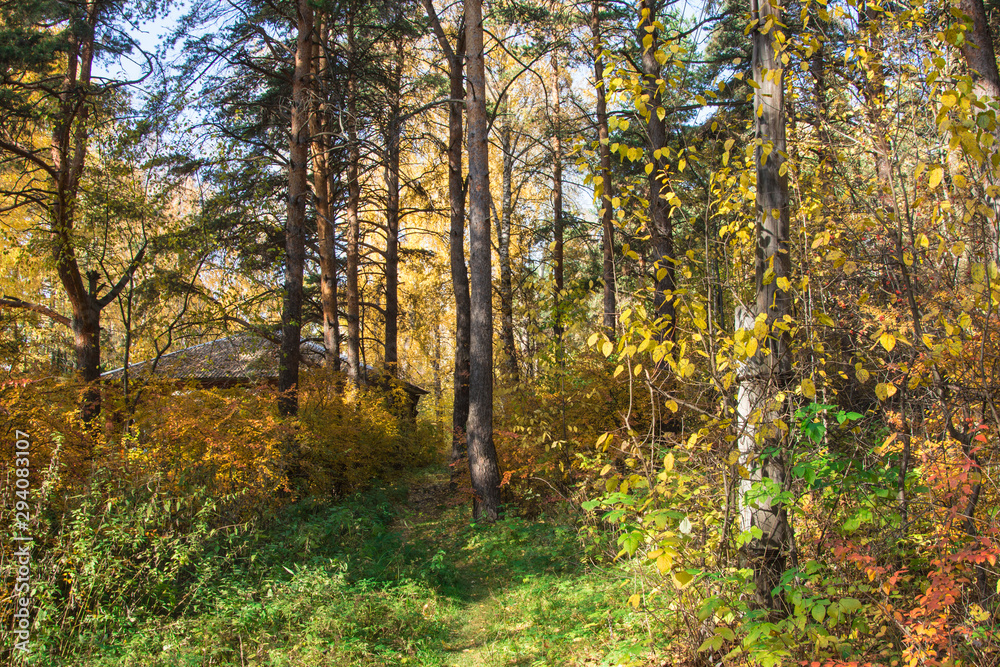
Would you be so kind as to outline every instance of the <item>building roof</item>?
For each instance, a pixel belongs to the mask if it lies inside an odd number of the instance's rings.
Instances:
[[[155,374],[160,377],[180,380],[231,384],[264,382],[278,378],[280,349],[277,343],[255,333],[246,332],[181,349],[161,356],[155,368]],[[325,358],[325,346],[311,341],[302,341],[300,347],[301,363],[311,367],[321,366]],[[153,362],[149,360],[128,365],[130,375],[139,376],[148,374],[153,369]],[[123,367],[102,373],[102,378],[113,380],[119,379],[125,374]],[[403,380],[404,387],[412,393],[427,394],[426,390]],[[369,366],[364,366],[362,370],[365,376],[374,379],[381,374]]]

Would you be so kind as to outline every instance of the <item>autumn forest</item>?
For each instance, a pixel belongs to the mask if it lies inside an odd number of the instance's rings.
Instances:
[[[10,665],[547,665],[895,667],[1000,665],[1000,210],[1000,2],[985,0],[10,0],[0,3],[0,296],[0,655]]]

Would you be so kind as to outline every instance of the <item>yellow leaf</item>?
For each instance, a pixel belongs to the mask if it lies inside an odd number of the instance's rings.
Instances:
[[[588,339],[587,343],[588,347],[593,347],[597,340],[599,336],[598,333],[593,333]]]
[[[929,176],[928,187],[933,190],[940,184],[943,178],[943,167],[939,166],[935,166],[930,169]]]
[[[623,365],[618,365],[615,370],[613,374],[613,377],[617,377],[624,369]]]
[[[758,347],[758,343],[756,338],[751,338],[747,343],[745,348],[746,352],[748,358],[752,357],[756,354]]]
[[[801,381],[800,386],[803,395],[808,398],[814,399],[816,395],[816,390],[815,386],[813,382],[810,378],[806,378]]]
[[[665,403],[665,407],[675,414],[678,410],[678,404],[674,400],[670,400]]]
[[[878,383],[876,386],[876,395],[881,401],[885,401],[896,393],[897,390],[894,384],[890,383]]]
[[[672,453],[668,453],[664,458],[664,472],[672,472],[674,465],[674,457]]]
[[[895,337],[887,332],[885,332],[879,337],[879,342],[887,351],[891,352],[894,347],[895,347],[896,341]]]
[[[787,277],[782,276],[777,279],[776,283],[778,288],[783,291],[789,291],[790,287],[790,282]]]
[[[669,554],[661,553],[656,560],[656,564],[658,571],[662,574],[668,570],[669,570],[672,565],[672,558]]]
[[[602,353],[606,356],[610,356],[614,350],[614,345],[609,341],[605,341],[602,345],[601,349]]]
[[[636,593],[628,597],[628,604],[634,608],[638,608],[639,604],[640,604],[641,598],[640,594]]]

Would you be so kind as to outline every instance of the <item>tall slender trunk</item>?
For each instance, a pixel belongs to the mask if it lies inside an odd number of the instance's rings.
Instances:
[[[783,597],[771,595],[785,569],[785,549],[792,541],[784,505],[767,496],[756,498],[752,504],[746,499],[751,486],[768,478],[780,489],[785,489],[784,439],[782,432],[773,425],[780,412],[774,404],[776,395],[786,386],[791,370],[788,333],[773,328],[774,323],[790,313],[790,294],[778,287],[780,278],[787,278],[790,274],[788,181],[781,168],[785,160],[784,72],[780,67],[773,40],[780,20],[780,5],[770,0],[751,0],[752,17],[759,27],[753,31],[753,76],[756,83],[754,101],[757,147],[755,151],[757,186],[756,313],[738,313],[737,327],[752,330],[755,315],[765,314],[769,332],[760,352],[748,362],[741,374],[739,392],[739,420],[742,431],[740,442],[741,462],[751,474],[740,483],[740,507],[744,530],[759,528],[763,535],[746,545],[746,554],[754,570],[757,605],[781,613],[785,610]],[[762,441],[762,449],[756,449],[756,441]],[[750,413],[759,410],[756,420]]]
[[[361,383],[361,352],[359,268],[360,223],[359,219],[360,189],[359,173],[360,153],[357,130],[357,103],[358,89],[356,68],[357,62],[355,31],[355,9],[353,1],[348,8],[348,59],[347,92],[348,166],[347,173],[348,187],[347,220],[346,279],[347,315],[347,375],[356,386]]]
[[[400,35],[396,40],[396,57],[390,91],[391,99],[386,141],[387,158],[385,169],[385,176],[387,191],[387,209],[386,213],[387,233],[385,267],[386,292],[384,338],[384,359],[386,372],[395,378],[398,373],[398,255],[399,233],[399,204],[400,200],[399,183],[401,120],[400,107],[401,83],[404,49],[403,39]]]
[[[313,10],[308,0],[297,0],[297,39],[292,87],[291,129],[289,153],[287,219],[285,233],[286,252],[284,296],[282,318],[281,358],[279,368],[280,411],[286,415],[296,414],[298,408],[297,391],[298,386],[303,285],[305,220],[306,200],[310,192],[307,177],[310,138],[309,131],[310,110],[309,93],[312,53]]]
[[[463,153],[463,120],[465,89],[464,73],[465,31],[462,25],[458,31],[456,48],[453,50],[441,26],[431,0],[423,0],[431,25],[449,64],[450,93],[449,102],[448,179],[450,214],[450,267],[455,299],[456,325],[455,343],[454,388],[451,463],[456,464],[466,452],[466,431],[469,412],[469,400],[471,312],[469,277],[465,259],[464,243],[465,231],[465,188],[462,169]]]
[[[668,200],[661,194],[666,185],[663,175],[667,157],[661,152],[658,159],[655,154],[666,147],[666,136],[664,120],[656,112],[662,105],[662,84],[657,83],[660,78],[660,65],[656,58],[656,51],[659,47],[657,30],[646,31],[656,22],[655,0],[642,0],[641,7],[648,12],[639,29],[640,48],[644,38],[649,34],[652,38],[651,46],[643,51],[642,58],[644,88],[649,97],[647,129],[650,157],[654,165],[648,176],[650,232],[656,257],[653,266],[655,284],[654,309],[661,322],[659,337],[661,341],[676,341],[676,308],[672,293],[676,288],[673,237],[673,228]]]
[[[337,303],[335,226],[330,203],[330,176],[328,152],[329,143],[326,113],[326,88],[323,82],[327,72],[326,49],[329,37],[329,27],[325,20],[319,19],[317,30],[318,38],[314,43],[313,74],[313,104],[310,119],[310,132],[312,136],[313,168],[313,189],[317,214],[317,226],[320,274],[320,289],[326,366],[332,368],[339,367],[338,322]]]
[[[499,467],[493,440],[492,412],[493,380],[491,241],[489,203],[488,121],[486,101],[482,0],[465,0],[467,63],[467,87],[469,193],[471,330],[470,351],[470,403],[467,429],[469,462],[474,498],[473,514],[475,520],[494,521],[499,517]]]
[[[504,352],[504,374],[507,380],[515,384],[519,383],[519,376],[513,327],[513,292],[510,253],[512,202],[512,182],[515,150],[510,123],[506,113],[506,101],[503,101],[504,109],[500,115],[499,133],[503,159],[501,209],[497,218],[497,244],[500,279],[499,293],[501,316],[501,339]]]
[[[562,147],[561,142],[560,69],[557,55],[553,54],[551,58],[551,64],[553,71],[553,113],[552,117],[553,135],[553,225],[554,245],[553,249],[554,295],[554,322],[553,329],[558,349],[557,355],[562,359],[562,348],[564,332],[562,300],[564,288],[564,230],[563,207]]]
[[[610,143],[604,75],[603,48],[601,41],[600,0],[592,0],[591,30],[593,39],[596,100],[596,115],[600,158],[601,192],[601,209],[603,264],[602,270],[603,288],[603,325],[608,336],[614,337],[616,328],[616,284],[613,241],[614,236],[612,199],[614,195],[612,179]]]

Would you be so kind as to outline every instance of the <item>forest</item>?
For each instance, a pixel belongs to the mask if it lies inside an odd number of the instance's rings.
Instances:
[[[1000,23],[998,0],[3,0],[0,18],[0,656],[9,665],[98,666],[254,665],[986,667],[1000,665]]]

